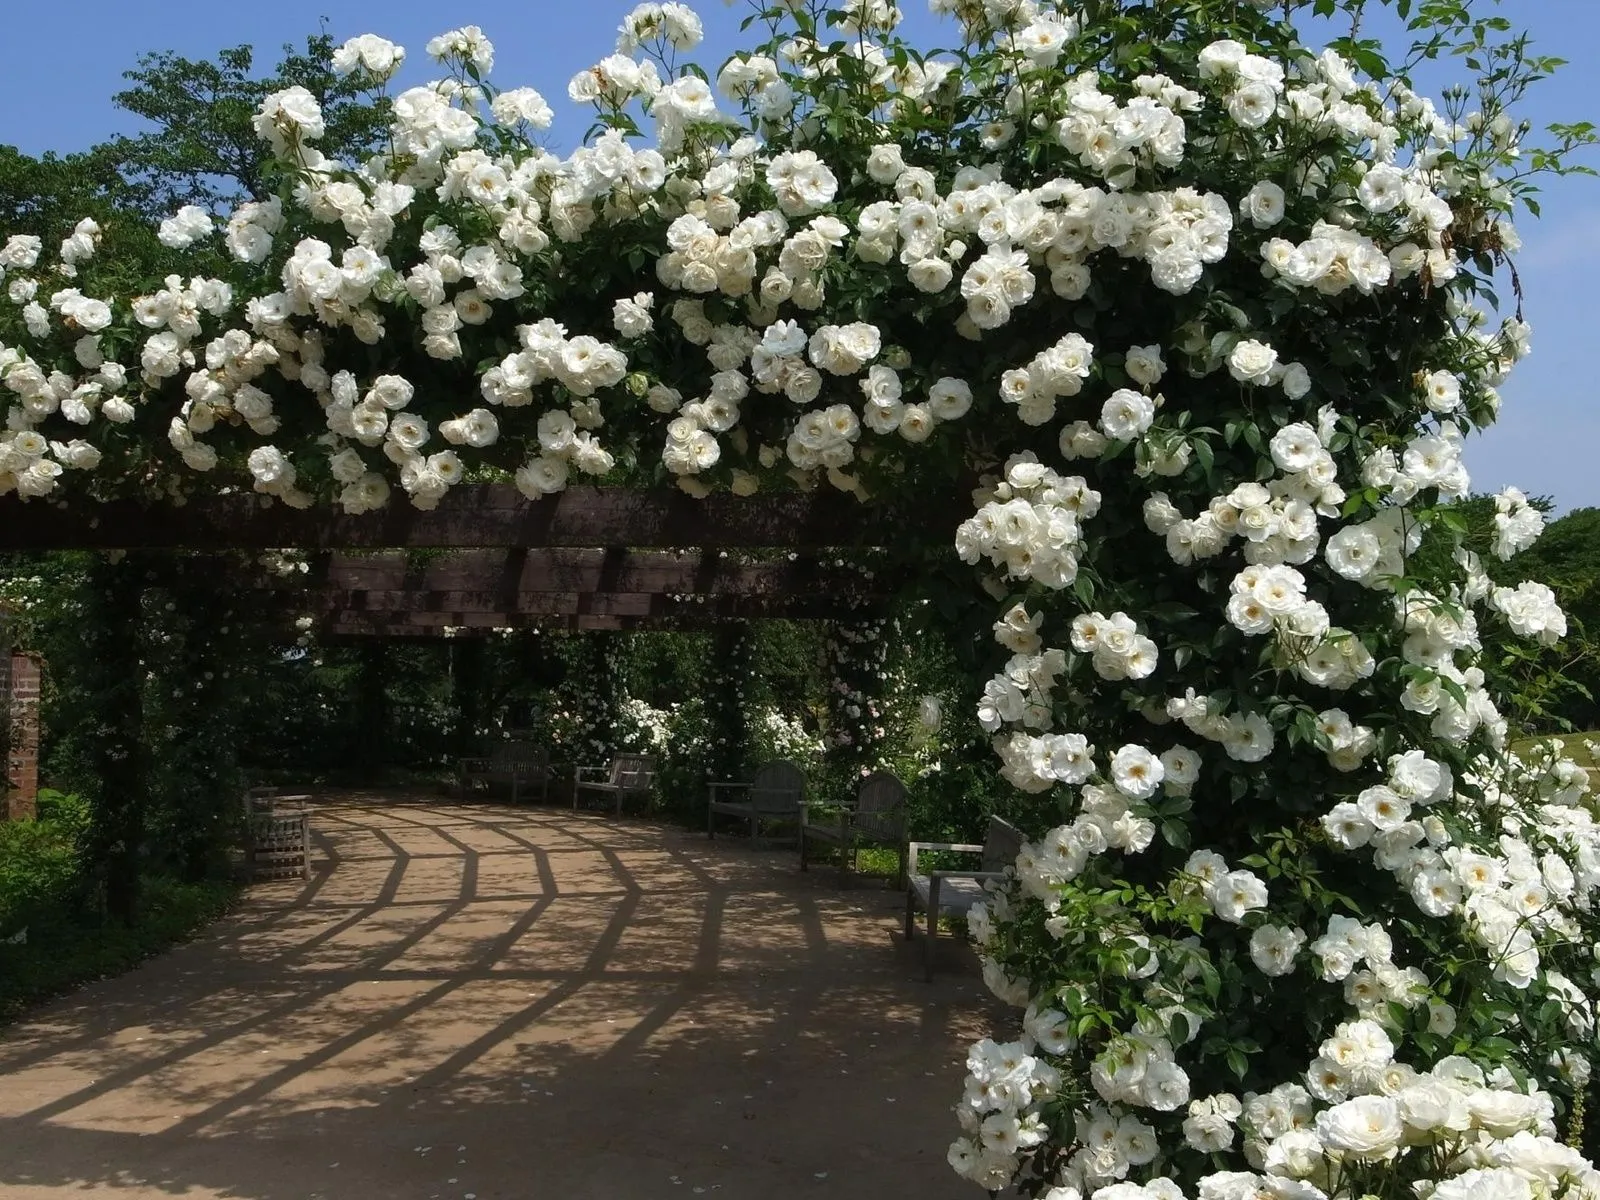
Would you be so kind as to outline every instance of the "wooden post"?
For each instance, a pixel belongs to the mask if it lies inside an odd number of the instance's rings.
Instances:
[[[389,680],[388,649],[384,642],[376,640],[359,648],[356,682],[354,735],[356,743],[352,748],[351,760],[369,773],[382,767],[385,754],[389,752],[390,715],[387,690]]]
[[[143,732],[142,600],[145,583],[144,567],[137,555],[116,559],[100,555],[87,573],[82,627],[85,678],[90,710],[92,758],[97,782],[88,836],[89,860],[101,869],[107,910],[114,919],[131,924],[137,916],[140,896],[140,862],[144,839],[148,781]]]
[[[481,734],[484,692],[487,681],[485,668],[487,659],[485,643],[481,640],[457,640],[448,645],[451,677],[451,691],[454,722],[451,751],[456,758],[464,758],[482,752],[478,745]]]

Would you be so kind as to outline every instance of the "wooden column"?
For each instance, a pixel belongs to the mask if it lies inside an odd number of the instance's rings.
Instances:
[[[102,874],[106,908],[112,918],[131,925],[138,913],[141,881],[140,870],[148,802],[147,752],[143,742],[143,594],[147,580],[144,565],[135,554],[116,560],[101,555],[88,571],[84,589],[83,635],[84,669],[92,733],[91,750],[96,783],[86,857]]]

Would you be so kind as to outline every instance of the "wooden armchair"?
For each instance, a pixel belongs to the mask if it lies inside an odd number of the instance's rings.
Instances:
[[[971,906],[985,896],[985,883],[1003,879],[1014,864],[1024,842],[1021,832],[1001,818],[991,816],[985,843],[981,845],[909,842],[907,868],[908,883],[905,916],[905,934],[909,943],[914,933],[915,913],[920,909],[927,914],[923,955],[926,979],[932,980],[934,947],[940,916],[965,916]],[[919,854],[925,851],[961,852],[981,855],[981,869],[919,871]]]
[[[573,798],[573,809],[578,808],[581,800],[597,799],[603,804],[608,802],[613,805],[614,816],[621,816],[624,801],[632,797],[647,797],[653,784],[656,762],[652,755],[625,754],[614,756],[609,765],[577,767]]]
[[[862,781],[853,805],[830,813],[816,814],[803,806],[800,815],[799,849],[801,870],[808,869],[806,846],[807,840],[838,846],[843,853],[842,871],[847,874],[853,869],[858,848],[864,845],[891,846],[897,853],[896,884],[903,885],[905,877],[906,789],[899,779],[887,772],[875,772]]]
[[[720,815],[736,817],[747,825],[752,843],[758,839],[762,823],[797,824],[802,820],[805,780],[802,769],[788,760],[778,760],[761,766],[747,782],[729,781],[713,782],[708,785],[708,838],[714,838],[716,818]]]
[[[244,795],[245,826],[243,847],[245,878],[256,881],[294,877],[309,878],[310,842],[308,795],[281,795],[276,787],[250,787]]]

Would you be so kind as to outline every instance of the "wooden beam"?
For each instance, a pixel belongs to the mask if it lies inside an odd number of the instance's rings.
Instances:
[[[837,617],[843,619],[883,608],[884,599],[815,592],[758,596],[676,596],[636,593],[523,593],[507,596],[458,592],[371,591],[329,591],[284,596],[277,610],[287,615],[322,616],[357,614],[394,623],[437,626],[492,623],[507,617],[526,618],[568,616],[744,618],[784,617],[814,619]]]
[[[530,617],[522,614],[502,614],[494,624],[450,626],[444,625],[414,625],[376,619],[360,614],[345,614],[319,626],[320,636],[352,639],[391,638],[405,640],[431,640],[493,637],[508,629],[534,629],[544,632],[609,631],[660,631],[687,632],[711,630],[721,622],[713,618],[636,617],[583,615]]]
[[[889,528],[883,510],[865,508],[852,497],[833,489],[739,497],[719,493],[701,501],[676,491],[578,487],[531,502],[506,483],[455,486],[432,511],[417,511],[400,495],[383,511],[354,516],[320,507],[297,511],[250,492],[198,498],[181,505],[142,505],[127,501],[100,503],[81,497],[61,502],[0,498],[0,550],[172,548],[195,549],[506,547],[826,547],[870,544]],[[898,518],[901,533],[908,518],[942,534],[952,533],[960,517],[945,505],[925,505]]]
[[[747,562],[721,551],[674,552],[584,549],[465,550],[429,561],[412,561],[403,553],[387,552],[364,556],[336,552],[315,557],[306,572],[262,576],[256,585],[265,590],[299,593],[390,593],[472,593],[499,600],[500,607],[517,608],[513,598],[525,593],[617,593],[751,596],[811,592],[846,594],[877,589],[860,567],[840,559],[824,560],[793,555],[771,561]],[[222,581],[238,587],[237,574]]]

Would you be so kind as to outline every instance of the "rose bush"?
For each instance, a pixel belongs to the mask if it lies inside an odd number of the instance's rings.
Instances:
[[[1529,150],[1508,106],[1549,64],[1456,0],[1419,5],[1438,52],[1473,44],[1478,87],[1429,101],[1368,42],[1308,47],[1291,18],[1361,13],[1362,2],[934,0],[955,22],[955,50],[925,55],[902,43],[888,0],[791,0],[753,8],[767,40],[708,74],[668,66],[702,36],[685,5],[643,3],[625,20],[616,51],[568,85],[596,124],[582,148],[559,158],[539,142],[555,115],[537,92],[492,86],[493,45],[473,26],[428,44],[447,76],[394,96],[390,146],[364,163],[331,162],[316,149],[323,116],[303,89],[271,96],[255,121],[281,162],[281,190],[225,217],[184,209],[160,230],[169,248],[225,246],[229,277],[173,275],[130,295],[86,221],[52,254],[28,237],[5,244],[0,379],[13,398],[0,449],[0,493],[181,496],[242,485],[292,506],[331,500],[357,514],[404,498],[426,508],[463,480],[511,477],[531,497],[585,476],[739,492],[812,485],[914,500],[978,483],[954,546],[1000,605],[994,635],[1009,657],[978,705],[1008,781],[1038,803],[1014,878],[971,916],[991,987],[1022,1010],[1020,1039],[975,1047],[951,1164],[977,1183],[1061,1199],[1600,1196],[1600,1174],[1555,1139],[1587,1077],[1594,1040],[1593,898],[1600,860],[1584,774],[1553,753],[1517,762],[1479,661],[1481,622],[1545,643],[1562,638],[1565,620],[1547,588],[1492,588],[1446,505],[1469,490],[1462,439],[1497,416],[1499,383],[1530,346],[1526,324],[1489,316],[1517,236],[1509,218],[1559,153]],[[367,36],[334,59],[381,91],[404,51]],[[1509,492],[1500,504],[1507,555],[1538,536],[1539,516]]]

